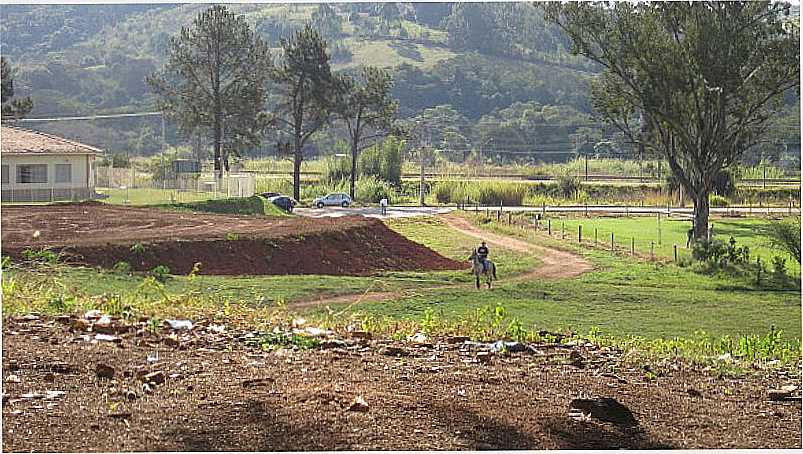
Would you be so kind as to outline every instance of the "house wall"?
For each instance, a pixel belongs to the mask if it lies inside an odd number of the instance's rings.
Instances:
[[[4,202],[17,201],[79,200],[90,198],[94,195],[94,181],[92,167],[94,156],[90,155],[11,155],[3,154],[0,158],[0,164],[8,169],[8,183],[2,183],[2,198]],[[18,183],[18,165],[43,164],[47,165],[47,183]],[[70,182],[56,182],[56,164],[71,164]]]

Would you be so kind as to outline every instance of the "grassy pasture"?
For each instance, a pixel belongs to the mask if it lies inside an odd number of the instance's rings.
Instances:
[[[179,313],[210,312],[214,314],[249,311],[258,320],[286,302],[314,299],[319,296],[378,291],[406,290],[389,300],[331,307],[335,311],[343,311],[346,318],[385,320],[384,328],[406,326],[412,330],[475,319],[488,308],[503,307],[504,322],[492,336],[502,336],[515,323],[527,330],[566,330],[624,339],[633,336],[664,346],[667,338],[706,339],[724,336],[772,336],[773,328],[782,330],[785,341],[801,342],[801,291],[756,288],[749,279],[723,275],[713,276],[698,274],[691,269],[636,260],[629,257],[581,247],[514,226],[483,222],[479,215],[471,219],[485,229],[542,245],[576,251],[592,262],[596,270],[573,279],[542,281],[514,281],[511,277],[536,265],[538,259],[494,247],[493,258],[499,265],[500,280],[493,290],[475,290],[466,271],[427,273],[389,273],[368,277],[295,276],[268,276],[262,277],[174,276],[163,285],[143,276],[60,266],[37,271],[6,268],[3,274],[3,315],[36,311],[53,313],[76,312],[91,307],[123,309],[158,317]],[[463,259],[477,240],[454,232],[435,218],[409,218],[390,221],[390,226],[415,241],[420,242],[450,257]],[[751,228],[752,221],[732,221],[755,244],[763,242],[761,229]],[[324,308],[302,310],[307,318],[330,320]]]
[[[668,218],[663,214],[659,221],[657,216],[573,218],[552,219],[552,230],[555,237],[560,238],[562,226],[565,230],[566,239],[577,241],[578,227],[582,225],[583,243],[593,243],[595,228],[599,245],[609,247],[612,232],[616,248],[630,250],[632,240],[635,244],[635,250],[638,255],[649,256],[652,241],[654,256],[669,259],[674,259],[674,245],[678,246],[678,259],[691,258],[691,248],[686,248],[687,233],[691,226],[691,221],[685,218]],[[800,265],[786,253],[771,248],[767,234],[767,229],[771,221],[766,219],[754,218],[737,220],[729,219],[712,219],[714,238],[726,242],[732,237],[736,240],[736,246],[749,246],[752,260],[759,256],[765,264],[770,264],[773,256],[778,255],[787,259],[786,266],[793,274],[800,275]],[[542,221],[542,229],[547,227]]]
[[[472,289],[444,289],[409,298],[359,305],[358,310],[374,316],[418,320],[431,310],[447,320],[465,317],[486,304],[501,304],[511,316],[518,317],[525,326],[547,329],[565,327],[584,332],[597,327],[605,335],[656,338],[692,335],[701,330],[715,336],[768,333],[772,326],[782,329],[789,338],[799,339],[801,334],[801,307],[799,290],[777,291],[751,288],[749,280],[725,276],[706,276],[672,265],[653,264],[603,252],[585,249],[517,228],[490,223],[487,228],[524,239],[533,243],[575,250],[591,260],[597,269],[576,279],[506,283],[503,279],[493,291],[476,291]],[[754,241],[762,242],[760,234],[756,232]],[[412,235],[424,233],[420,230],[407,232]],[[500,271],[504,276],[505,268],[500,265]]]

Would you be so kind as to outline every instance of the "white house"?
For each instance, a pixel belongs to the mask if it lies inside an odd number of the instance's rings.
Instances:
[[[63,200],[82,200],[94,198],[96,194],[93,173],[93,160],[103,151],[90,146],[51,135],[7,125],[0,125],[0,165],[2,169],[2,202],[58,201]]]

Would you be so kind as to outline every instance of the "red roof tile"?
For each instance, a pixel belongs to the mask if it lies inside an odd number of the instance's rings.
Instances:
[[[0,151],[4,154],[39,154],[43,155],[50,154],[103,154],[102,150],[88,145],[47,134],[5,125],[0,126]]]

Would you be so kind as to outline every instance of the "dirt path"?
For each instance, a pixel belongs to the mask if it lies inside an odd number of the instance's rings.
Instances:
[[[520,279],[543,278],[551,279],[575,277],[593,269],[592,264],[579,255],[568,252],[536,245],[517,239],[484,231],[474,226],[466,219],[454,216],[444,216],[439,218],[453,229],[463,234],[481,239],[490,244],[520,252],[535,255],[542,263],[530,272],[518,277]]]
[[[568,252],[531,244],[515,238],[496,234],[484,231],[472,225],[467,219],[447,215],[439,217],[447,226],[464,235],[481,239],[492,245],[519,252],[536,256],[542,263],[528,272],[516,276],[510,279],[516,281],[536,279],[558,279],[575,277],[593,269],[593,265],[581,256]],[[462,287],[466,285],[462,283],[441,286],[391,292],[367,292],[359,294],[351,294],[328,297],[320,297],[291,303],[290,307],[303,308],[349,303],[356,304],[399,298],[423,291]]]

